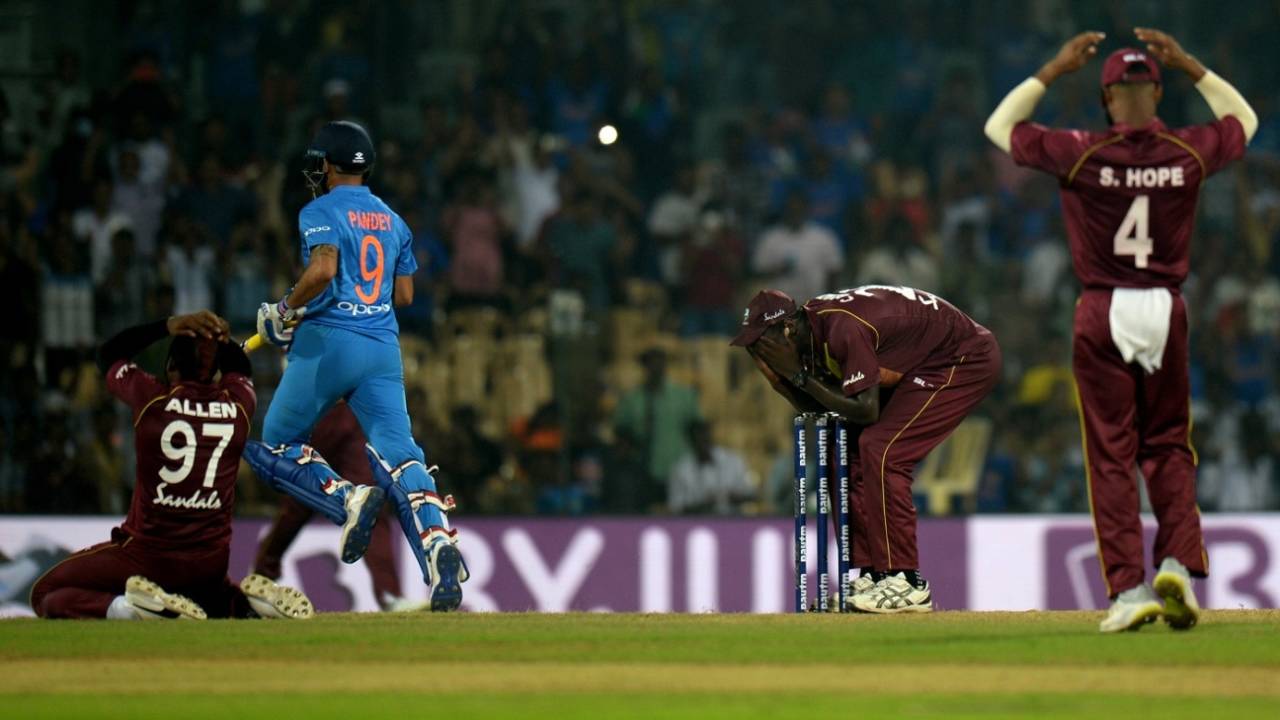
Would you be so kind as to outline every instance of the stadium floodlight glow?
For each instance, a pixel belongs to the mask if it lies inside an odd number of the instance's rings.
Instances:
[[[618,140],[618,131],[613,125],[605,124],[598,130],[598,139],[601,144],[606,146],[611,145]]]

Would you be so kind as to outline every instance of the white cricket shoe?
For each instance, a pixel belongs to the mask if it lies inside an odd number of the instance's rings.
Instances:
[[[861,612],[855,604],[853,599],[861,594],[868,594],[876,585],[876,581],[869,575],[858,575],[858,577],[852,579],[845,591],[845,605],[841,610],[847,612]]]
[[[873,589],[876,583],[870,575],[859,575],[849,582],[847,587],[844,611],[857,611],[854,600],[857,596],[865,594]]]
[[[452,541],[443,537],[434,540],[426,549],[432,581],[430,589],[430,607],[433,612],[444,612],[458,610],[462,600],[461,583],[467,581],[469,574],[460,553]]]
[[[869,590],[852,597],[852,604],[859,611],[880,614],[919,613],[932,612],[931,591],[927,581],[922,588],[918,588],[909,582],[902,572],[884,577]]]
[[[875,587],[876,581],[869,575],[859,575],[849,584],[849,595],[852,596],[867,593]]]
[[[1189,629],[1197,624],[1200,613],[1200,608],[1194,593],[1189,572],[1186,567],[1171,556],[1163,560],[1153,583],[1154,591],[1164,602],[1162,613],[1164,620],[1171,628],[1181,630]]]
[[[430,609],[430,600],[416,600],[389,594],[384,594],[380,601],[381,608],[384,612],[397,613],[403,613],[420,612]]]
[[[291,587],[280,585],[268,577],[253,572],[241,580],[240,587],[252,609],[261,617],[267,619],[310,619],[315,613],[313,604],[302,591]]]
[[[126,581],[125,601],[133,610],[138,620],[171,619],[205,620],[207,616],[205,611],[195,602],[184,596],[166,592],[157,584],[142,576],[134,575]]]
[[[1162,607],[1154,592],[1145,583],[1118,594],[1098,628],[1104,633],[1113,633],[1128,630],[1138,630],[1145,624],[1152,622],[1162,613]]]
[[[365,485],[356,485],[348,491],[344,504],[347,512],[346,522],[342,526],[340,542],[340,555],[343,562],[348,564],[355,563],[364,556],[370,541],[373,529],[385,500],[385,493],[380,487]]]

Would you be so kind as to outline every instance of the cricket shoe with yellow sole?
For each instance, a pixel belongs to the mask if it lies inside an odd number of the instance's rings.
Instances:
[[[167,592],[157,584],[142,576],[132,576],[126,581],[125,602],[134,612],[137,619],[146,620],[178,619],[187,620],[207,620],[206,612],[195,602],[184,596]]]
[[[1139,629],[1144,625],[1152,622],[1162,614],[1161,604],[1152,589],[1145,583],[1117,594],[1106,615],[1100,623],[1099,630],[1104,633],[1112,633]]]
[[[1189,572],[1179,561],[1170,557],[1163,560],[1153,583],[1154,591],[1165,603],[1161,614],[1167,624],[1173,629],[1182,630],[1190,629],[1198,623],[1200,607],[1194,593]]]
[[[902,572],[884,577],[869,590],[853,597],[852,604],[857,611],[880,614],[923,613],[932,612],[931,591],[927,581],[922,581],[923,585],[918,587],[910,582]]]
[[[314,605],[302,591],[291,587],[280,585],[268,577],[253,572],[241,580],[240,587],[251,607],[258,616],[267,619],[309,619],[315,614]]]

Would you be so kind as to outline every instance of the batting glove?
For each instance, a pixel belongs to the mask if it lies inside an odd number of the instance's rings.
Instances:
[[[265,303],[260,305],[257,316],[257,330],[259,335],[268,342],[282,348],[287,348],[293,341],[294,328],[301,318],[306,308],[290,308],[283,298],[277,304]]]

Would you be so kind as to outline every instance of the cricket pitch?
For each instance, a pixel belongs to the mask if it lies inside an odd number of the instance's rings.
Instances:
[[[914,717],[1086,717],[1117,713],[1158,713],[1163,717],[1273,717],[1280,709],[1280,611],[1208,611],[1197,629],[1177,633],[1159,624],[1116,637],[1096,633],[1097,612],[943,613],[890,617],[852,615],[324,614],[311,621],[105,622],[0,621],[0,704],[12,718],[196,718],[519,717],[524,718],[799,717],[828,712]]]

